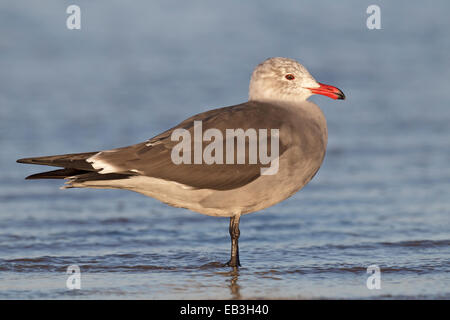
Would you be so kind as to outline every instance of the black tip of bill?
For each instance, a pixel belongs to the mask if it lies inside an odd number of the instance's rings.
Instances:
[[[346,98],[345,94],[339,89],[339,91],[337,94],[338,97],[336,98],[340,100],[345,100]]]

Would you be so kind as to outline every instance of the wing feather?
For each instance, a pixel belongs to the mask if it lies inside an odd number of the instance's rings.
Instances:
[[[195,188],[203,188],[221,190],[233,189],[247,184],[261,176],[261,168],[269,165],[249,164],[248,153],[249,142],[246,138],[246,164],[235,164],[231,165],[225,164],[174,164],[171,158],[171,150],[180,141],[171,141],[171,134],[175,129],[183,128],[189,131],[192,138],[194,134],[194,121],[202,121],[203,131],[211,128],[215,128],[221,131],[224,144],[226,129],[269,129],[267,134],[270,138],[270,129],[279,129],[283,126],[285,117],[284,110],[267,104],[246,102],[248,103],[235,106],[217,109],[196,115],[182,122],[178,125],[145,142],[128,147],[111,150],[97,154],[95,159],[114,167],[117,172],[137,172],[141,175],[173,181]],[[279,156],[288,148],[280,135]],[[270,142],[267,150],[270,155]],[[204,147],[210,142],[203,142]]]

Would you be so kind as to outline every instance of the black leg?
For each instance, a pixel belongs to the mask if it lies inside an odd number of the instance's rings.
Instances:
[[[231,241],[231,257],[229,261],[228,261],[226,265],[229,266],[236,268],[236,267],[240,266],[239,255],[239,250],[238,241],[240,234],[239,225],[240,219],[240,215],[235,215],[230,218],[229,233],[230,233]]]

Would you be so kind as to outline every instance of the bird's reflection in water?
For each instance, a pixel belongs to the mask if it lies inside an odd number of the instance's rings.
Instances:
[[[231,299],[242,299],[240,291],[241,287],[238,283],[239,275],[239,268],[235,267],[228,271],[214,271],[214,274],[225,278],[225,281],[229,283],[228,287],[230,290]],[[212,262],[202,266],[201,268],[222,268],[224,267],[223,263],[216,262]],[[230,267],[226,267],[227,269]]]
[[[232,271],[224,272],[217,272],[216,274],[224,276],[229,284],[231,299],[241,299],[240,289],[241,289],[240,285],[238,284],[239,274],[239,269],[236,267],[231,270]]]
[[[230,284],[229,286],[232,299],[241,299],[240,288],[239,283],[238,285],[239,272],[238,268],[235,267],[229,274],[230,274]]]

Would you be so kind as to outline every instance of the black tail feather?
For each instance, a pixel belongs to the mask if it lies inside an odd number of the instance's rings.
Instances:
[[[63,169],[54,170],[31,175],[25,178],[30,180],[35,179],[64,179],[69,178],[68,184],[65,188],[71,187],[70,183],[74,182],[81,183],[91,181],[125,179],[136,174],[131,172],[99,174],[97,169],[96,169],[86,160],[90,157],[98,153],[96,152],[89,152],[87,153],[82,153],[59,155],[41,157],[25,158],[16,160],[19,163],[43,165],[62,167]]]
[[[27,177],[25,179],[29,180],[36,179],[63,179],[76,175],[84,174],[90,172],[88,171],[69,168],[64,168],[66,169],[61,169],[34,174]]]
[[[26,158],[18,159],[17,162],[20,163],[30,164],[45,165],[60,167],[77,169],[87,171],[96,171],[89,162],[85,161],[90,157],[96,154],[98,152],[90,152],[86,153],[80,153],[40,157]]]

